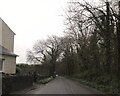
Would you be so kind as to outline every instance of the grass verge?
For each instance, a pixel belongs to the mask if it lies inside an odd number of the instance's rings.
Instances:
[[[50,77],[40,80],[39,79],[35,82],[38,84],[45,84],[49,82],[54,79],[51,75]]]
[[[68,77],[67,75],[67,78],[71,79],[78,82],[82,84],[96,89],[103,93],[108,94],[120,94],[120,89],[119,91],[117,87],[113,87],[115,86],[113,84],[109,85],[97,84],[97,82],[93,81],[95,82],[91,82],[83,79],[79,79],[74,77]]]

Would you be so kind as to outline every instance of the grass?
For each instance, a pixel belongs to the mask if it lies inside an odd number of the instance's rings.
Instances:
[[[54,79],[51,75],[50,77],[40,80],[37,80],[36,83],[41,84],[45,84],[49,82]]]
[[[118,82],[117,84],[116,80],[111,80],[111,83],[109,84],[105,83],[107,84],[103,83],[106,82],[106,80],[105,79],[101,80],[103,79],[99,79],[103,77],[99,77],[95,80],[90,80],[92,81],[82,78],[82,79],[79,77],[75,78],[77,77],[73,76],[72,77],[68,77],[68,78],[76,81],[81,83],[82,84],[83,84],[96,89],[104,93],[109,94],[120,94],[120,90],[118,88]],[[107,77],[106,76],[106,78],[107,78]],[[103,81],[104,81],[105,82],[103,82]]]

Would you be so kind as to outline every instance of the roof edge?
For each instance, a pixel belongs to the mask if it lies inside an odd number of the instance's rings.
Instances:
[[[1,17],[0,18],[5,25],[9,28],[14,35],[16,35],[13,31],[7,24]]]

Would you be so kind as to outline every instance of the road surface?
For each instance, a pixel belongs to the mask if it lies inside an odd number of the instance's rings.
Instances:
[[[2,72],[0,72],[0,96],[2,95]]]
[[[99,94],[101,93],[93,89],[86,86],[80,84],[71,80],[67,79],[63,77],[58,77],[56,78],[44,86],[38,88],[30,91],[25,94]]]

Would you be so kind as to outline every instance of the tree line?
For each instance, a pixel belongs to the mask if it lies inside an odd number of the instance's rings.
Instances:
[[[32,63],[36,63],[41,64],[48,66],[49,66],[49,72],[52,76],[56,71],[58,74],[71,76],[76,75],[77,77],[91,81],[95,81],[99,80],[100,82],[98,83],[101,83],[105,85],[109,85],[114,82],[115,83],[116,82],[117,84],[114,84],[115,87],[120,88],[120,57],[120,1],[114,0],[110,2],[99,1],[101,2],[98,4],[91,4],[85,1],[81,3],[82,2],[74,2],[72,1],[68,3],[68,9],[66,13],[66,17],[65,26],[66,26],[65,35],[62,37],[52,36],[50,37],[46,40],[41,40],[36,42],[33,47],[33,50],[28,51],[27,56],[27,60]]]

